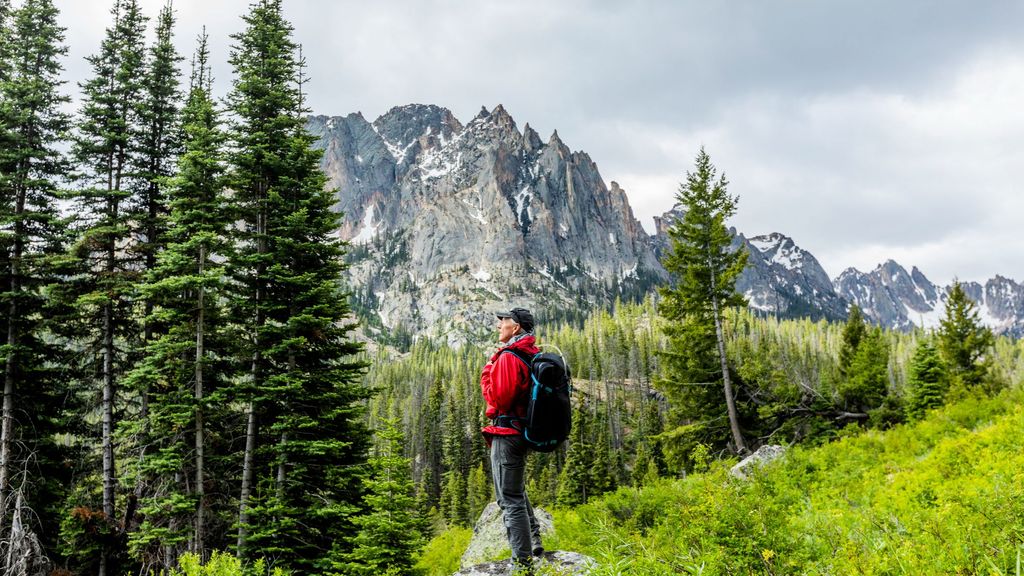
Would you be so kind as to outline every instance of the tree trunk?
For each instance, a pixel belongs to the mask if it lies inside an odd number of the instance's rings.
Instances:
[[[724,336],[718,299],[716,293],[716,279],[713,266],[711,269],[711,298],[718,352],[722,374],[724,391],[725,395],[730,426],[737,453],[742,454],[746,453],[747,449],[739,427],[738,418],[726,357]]]
[[[248,502],[251,492],[252,479],[256,446],[256,410],[254,402],[250,402],[248,409],[246,443],[243,460],[242,482],[239,509],[239,526],[236,556],[245,559],[245,547],[248,534],[247,524],[248,520]]]
[[[195,410],[196,428],[195,434],[196,472],[195,476],[197,504],[195,523],[194,546],[193,550],[203,561],[205,558],[204,538],[205,506],[205,488],[204,483],[205,467],[204,412],[203,408],[204,394],[204,328],[205,315],[204,302],[205,290],[200,288],[198,294],[198,314],[196,326],[195,388],[194,395],[196,406]],[[205,246],[200,246],[198,271],[201,279],[204,271]]]
[[[10,491],[10,448],[12,432],[14,381],[14,352],[16,344],[16,333],[15,326],[17,310],[16,298],[12,298],[9,306],[8,329],[7,340],[8,354],[6,359],[2,409],[2,425],[0,425],[0,535],[7,533],[6,527],[7,503]],[[15,293],[17,283],[12,272],[11,289]]]
[[[5,533],[8,503],[10,497],[11,457],[11,446],[13,431],[13,412],[14,406],[16,350],[18,342],[17,324],[18,320],[18,299],[21,288],[21,259],[23,255],[25,242],[24,237],[26,233],[23,219],[27,191],[23,185],[17,187],[17,197],[15,203],[15,224],[13,250],[10,260],[10,300],[8,310],[8,327],[6,343],[8,351],[5,363],[2,409],[2,423],[0,423],[0,535]]]
[[[246,446],[243,459],[243,472],[239,511],[239,526],[237,550],[236,554],[240,558],[245,558],[245,546],[248,534],[246,526],[248,521],[248,500],[251,493],[254,462],[256,446],[256,404],[254,400],[249,402],[246,441]],[[256,272],[254,298],[255,310],[253,332],[252,383],[254,390],[259,387],[261,358],[260,349],[260,331],[263,321],[263,314],[261,308],[265,273],[264,266],[261,262],[257,267]],[[265,236],[267,228],[267,215],[265,211],[266,183],[258,183],[256,193],[256,212],[257,254],[265,254],[267,250]]]

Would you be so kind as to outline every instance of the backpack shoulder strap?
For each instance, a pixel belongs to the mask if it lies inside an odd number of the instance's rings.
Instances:
[[[532,358],[521,352],[510,348],[506,348],[502,350],[501,349],[501,353],[509,353],[520,359],[526,366],[529,371],[532,362]]]

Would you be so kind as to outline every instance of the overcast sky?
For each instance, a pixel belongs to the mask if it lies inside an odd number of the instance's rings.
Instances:
[[[748,237],[780,231],[817,256],[831,277],[852,266],[867,272],[890,257],[908,268],[916,264],[934,283],[985,279],[1000,274],[1024,282],[1024,110],[1024,2],[915,0],[586,1],[582,0],[284,0],[285,10],[309,64],[309,101],[315,114],[343,115],[360,110],[371,121],[395,105],[422,103],[446,106],[465,123],[484,106],[504,105],[521,129],[527,122],[546,138],[555,128],[568,147],[589,153],[606,181],[616,181],[626,190],[636,216],[651,231],[653,218],[672,207],[675,193],[702,144],[730,182],[729,191],[741,198],[733,224]],[[227,92],[231,74],[226,62],[232,34],[241,31],[249,0],[176,0],[177,44],[188,55],[202,26],[207,26],[221,95]],[[67,28],[69,89],[90,73],[83,57],[97,51],[113,0],[56,0]],[[139,0],[147,14],[155,17],[164,0]]]

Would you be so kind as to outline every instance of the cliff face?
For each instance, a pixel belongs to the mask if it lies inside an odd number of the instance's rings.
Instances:
[[[384,328],[404,326],[415,333],[431,326],[458,339],[462,333],[491,330],[494,310],[519,305],[535,308],[541,321],[570,316],[617,297],[640,294],[665,277],[645,232],[633,215],[624,191],[614,182],[606,186],[594,162],[583,152],[572,152],[555,133],[545,142],[528,125],[520,132],[511,116],[501,106],[482,112],[463,126],[448,110],[434,106],[413,105],[395,108],[371,123],[358,114],[341,117],[312,117],[307,126],[325,152],[322,165],[337,192],[338,208],[346,214],[339,236],[352,242],[352,286],[358,306],[377,317]]]

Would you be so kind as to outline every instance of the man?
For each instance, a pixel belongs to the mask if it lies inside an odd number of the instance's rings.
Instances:
[[[533,335],[534,319],[530,311],[522,308],[497,313],[500,346],[483,368],[481,376],[481,390],[486,403],[486,415],[493,423],[482,430],[490,448],[492,476],[498,504],[502,510],[514,564],[518,569],[530,573],[533,556],[541,556],[543,552],[538,524],[526,493],[525,472],[528,448],[522,436],[522,421],[527,414],[530,378],[528,365],[520,357],[531,358],[539,352]]]

